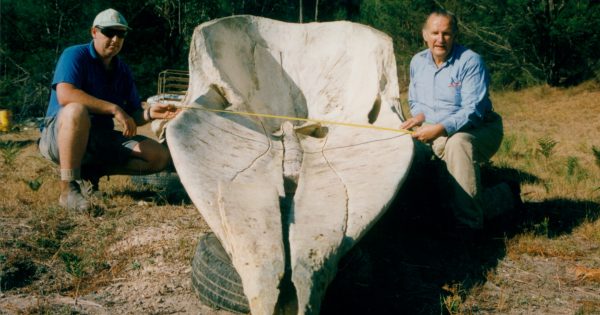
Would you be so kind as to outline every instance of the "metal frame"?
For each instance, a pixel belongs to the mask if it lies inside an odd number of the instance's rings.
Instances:
[[[184,70],[177,70],[169,69],[163,71],[159,73],[158,78],[158,89],[157,94],[161,101],[168,100],[177,101],[187,93],[189,82],[189,72]],[[173,96],[179,96],[176,98]]]

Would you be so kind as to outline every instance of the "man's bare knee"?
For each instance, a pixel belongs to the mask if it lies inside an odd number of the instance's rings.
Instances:
[[[147,165],[148,171],[153,172],[159,172],[165,169],[168,165],[170,161],[170,154],[167,148],[163,145],[157,142],[148,140],[140,143],[140,148],[143,152],[140,157],[146,161]]]
[[[64,125],[89,126],[90,124],[90,120],[89,113],[86,107],[79,103],[69,103],[62,108],[60,112],[59,118],[59,127],[66,126]]]

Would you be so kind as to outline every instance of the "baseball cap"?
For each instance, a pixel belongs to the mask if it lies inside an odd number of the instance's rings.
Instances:
[[[110,28],[108,27],[123,27],[127,29],[127,30],[131,30],[122,14],[115,10],[110,8],[99,13],[95,18],[92,26],[97,26]]]

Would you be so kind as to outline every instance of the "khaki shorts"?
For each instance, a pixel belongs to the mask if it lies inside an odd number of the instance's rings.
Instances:
[[[90,130],[87,147],[82,162],[82,166],[93,165],[102,165],[104,169],[112,167],[125,165],[130,157],[133,149],[136,145],[149,138],[139,135],[129,138],[124,137],[121,132],[114,130],[110,130],[92,127]],[[58,127],[57,116],[46,118],[39,143],[39,149],[41,154],[47,159],[59,164],[60,160],[58,145]]]

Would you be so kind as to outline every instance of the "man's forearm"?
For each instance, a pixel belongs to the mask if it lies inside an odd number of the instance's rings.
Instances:
[[[112,115],[114,116],[117,105],[94,97],[82,90],[77,88],[70,84],[66,83],[59,83],[56,88],[58,101],[62,107],[71,103],[79,103],[85,106],[89,112],[97,114]]]

